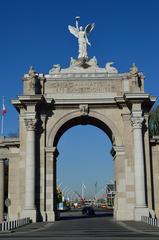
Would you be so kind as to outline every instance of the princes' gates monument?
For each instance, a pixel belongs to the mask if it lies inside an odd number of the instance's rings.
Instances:
[[[47,75],[37,73],[32,66],[28,73],[23,76],[23,94],[12,101],[13,105],[19,113],[19,138],[5,138],[0,140],[0,221],[3,217],[4,201],[4,164],[7,158],[9,164],[8,183],[8,197],[10,200],[10,205],[8,208],[8,214],[10,219],[15,219],[23,217],[29,217],[34,221],[55,221],[57,212],[56,205],[56,162],[58,154],[57,144],[63,133],[73,126],[81,124],[91,124],[103,130],[109,137],[112,143],[112,149],[111,153],[114,160],[114,170],[116,185],[116,191],[114,211],[114,217],[118,220],[133,220],[140,221],[142,216],[147,216],[154,213],[159,217],[159,184],[158,180],[159,150],[159,141],[157,138],[149,139],[148,123],[149,111],[157,99],[144,91],[144,75],[139,71],[134,63],[129,71],[124,73],[118,73],[117,69],[112,66],[113,62],[108,62],[104,68],[99,67],[96,58],[88,58],[87,53],[87,45],[90,45],[87,34],[93,30],[95,24],[88,24],[85,29],[77,27],[79,18],[77,16],[76,21],[76,27],[69,26],[69,31],[78,39],[79,51],[78,59],[71,59],[69,68],[62,69],[59,64],[54,65]]]

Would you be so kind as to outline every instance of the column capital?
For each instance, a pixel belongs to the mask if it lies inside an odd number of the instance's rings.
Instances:
[[[132,117],[131,118],[131,122],[133,129],[141,129],[142,128],[142,124],[144,119],[143,117],[134,117],[136,118]]]
[[[144,118],[142,115],[142,111],[140,110],[136,111],[132,111],[130,121],[131,119],[131,122],[133,129],[141,129],[142,127],[142,125]]]
[[[36,129],[36,124],[37,120],[35,119],[28,119],[26,118],[24,119],[27,130],[28,131],[35,131]]]

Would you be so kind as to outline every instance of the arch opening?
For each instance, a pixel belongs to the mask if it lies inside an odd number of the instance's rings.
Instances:
[[[62,198],[66,197],[66,199],[62,199],[64,202],[69,196],[69,200],[72,204],[73,200],[78,200],[78,204],[82,202],[84,198],[83,207],[86,203],[88,204],[92,204],[96,207],[99,205],[103,206],[106,208],[108,205],[111,210],[109,213],[113,214],[114,201],[115,195],[114,172],[114,168],[111,154],[110,153],[112,146],[114,143],[114,137],[112,132],[110,128],[104,123],[100,120],[92,117],[85,116],[83,117],[77,117],[70,120],[63,124],[61,128],[57,132],[54,139],[53,144],[54,148],[56,146],[58,150],[59,154],[57,164],[57,179],[56,183],[60,191],[64,190],[64,192],[68,194],[65,197],[62,193]],[[81,161],[79,165],[78,160],[73,162],[69,161],[70,155],[65,155],[63,150],[61,155],[61,150],[60,143],[67,133],[78,128],[79,128],[78,132],[75,131],[75,133],[73,136],[73,141],[77,141],[79,146],[84,141],[78,138],[78,134],[83,127],[84,131],[83,132],[85,136],[90,128],[95,129],[95,133],[93,137],[96,141],[96,146],[91,146],[93,151],[92,150],[93,157],[83,156],[80,157],[89,162],[87,164]],[[64,175],[70,174],[75,171],[78,176],[81,173],[77,184],[70,186],[69,183],[62,178],[63,172],[59,175],[59,166],[61,159],[65,159],[64,163],[67,170]],[[87,171],[92,172],[92,176],[94,173],[94,180],[91,175],[89,174],[90,181],[81,176],[85,173],[85,175]],[[102,152],[101,147],[99,148],[98,135],[102,136],[103,143],[102,144]],[[77,158],[76,155],[77,153],[84,151],[86,156],[86,150],[81,148],[76,150],[78,152],[72,157]],[[69,152],[76,151],[74,146],[69,147]],[[77,165],[76,168],[68,167],[69,164],[73,164]],[[109,189],[108,191],[108,183],[113,188],[113,192]],[[108,200],[106,197],[107,192],[111,192],[111,197],[110,194]],[[86,194],[84,188],[82,187],[87,187],[88,193]],[[89,144],[84,143],[88,146],[92,144],[87,140]],[[104,214],[108,215],[104,211],[103,215]],[[97,147],[99,150],[97,152]],[[77,185],[77,190],[75,189]],[[71,196],[70,191],[72,194]],[[69,144],[69,142],[66,143]],[[85,194],[87,195],[83,196]]]
[[[95,192],[95,188],[94,184],[98,181],[98,188],[102,188],[104,184],[109,183],[107,182],[113,181],[114,177],[113,170],[113,164],[112,157],[110,153],[112,145],[107,135],[102,131],[98,128],[91,125],[83,126],[78,125],[69,129],[60,139],[57,146],[59,154],[57,158],[57,184],[67,185],[71,182],[71,185],[75,187],[76,183],[71,181],[78,180],[78,188],[80,188],[80,183],[81,185],[83,180],[88,187],[90,180],[92,183],[93,189],[92,194],[96,193]],[[65,173],[63,176],[63,172]]]

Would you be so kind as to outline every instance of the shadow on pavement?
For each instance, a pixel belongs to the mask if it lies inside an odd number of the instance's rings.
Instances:
[[[79,215],[73,216],[70,215],[69,217],[69,215],[61,216],[60,217],[59,221],[60,220],[69,220],[87,218],[97,218],[108,217],[112,217],[113,215],[113,213],[94,213],[96,214],[92,216],[88,216],[82,215],[82,212],[80,216],[80,212]]]

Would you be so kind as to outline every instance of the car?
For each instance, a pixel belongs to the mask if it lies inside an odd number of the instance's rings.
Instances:
[[[94,211],[93,207],[89,206],[85,206],[84,208],[83,206],[82,213],[84,215],[91,216],[95,215],[95,211]]]

